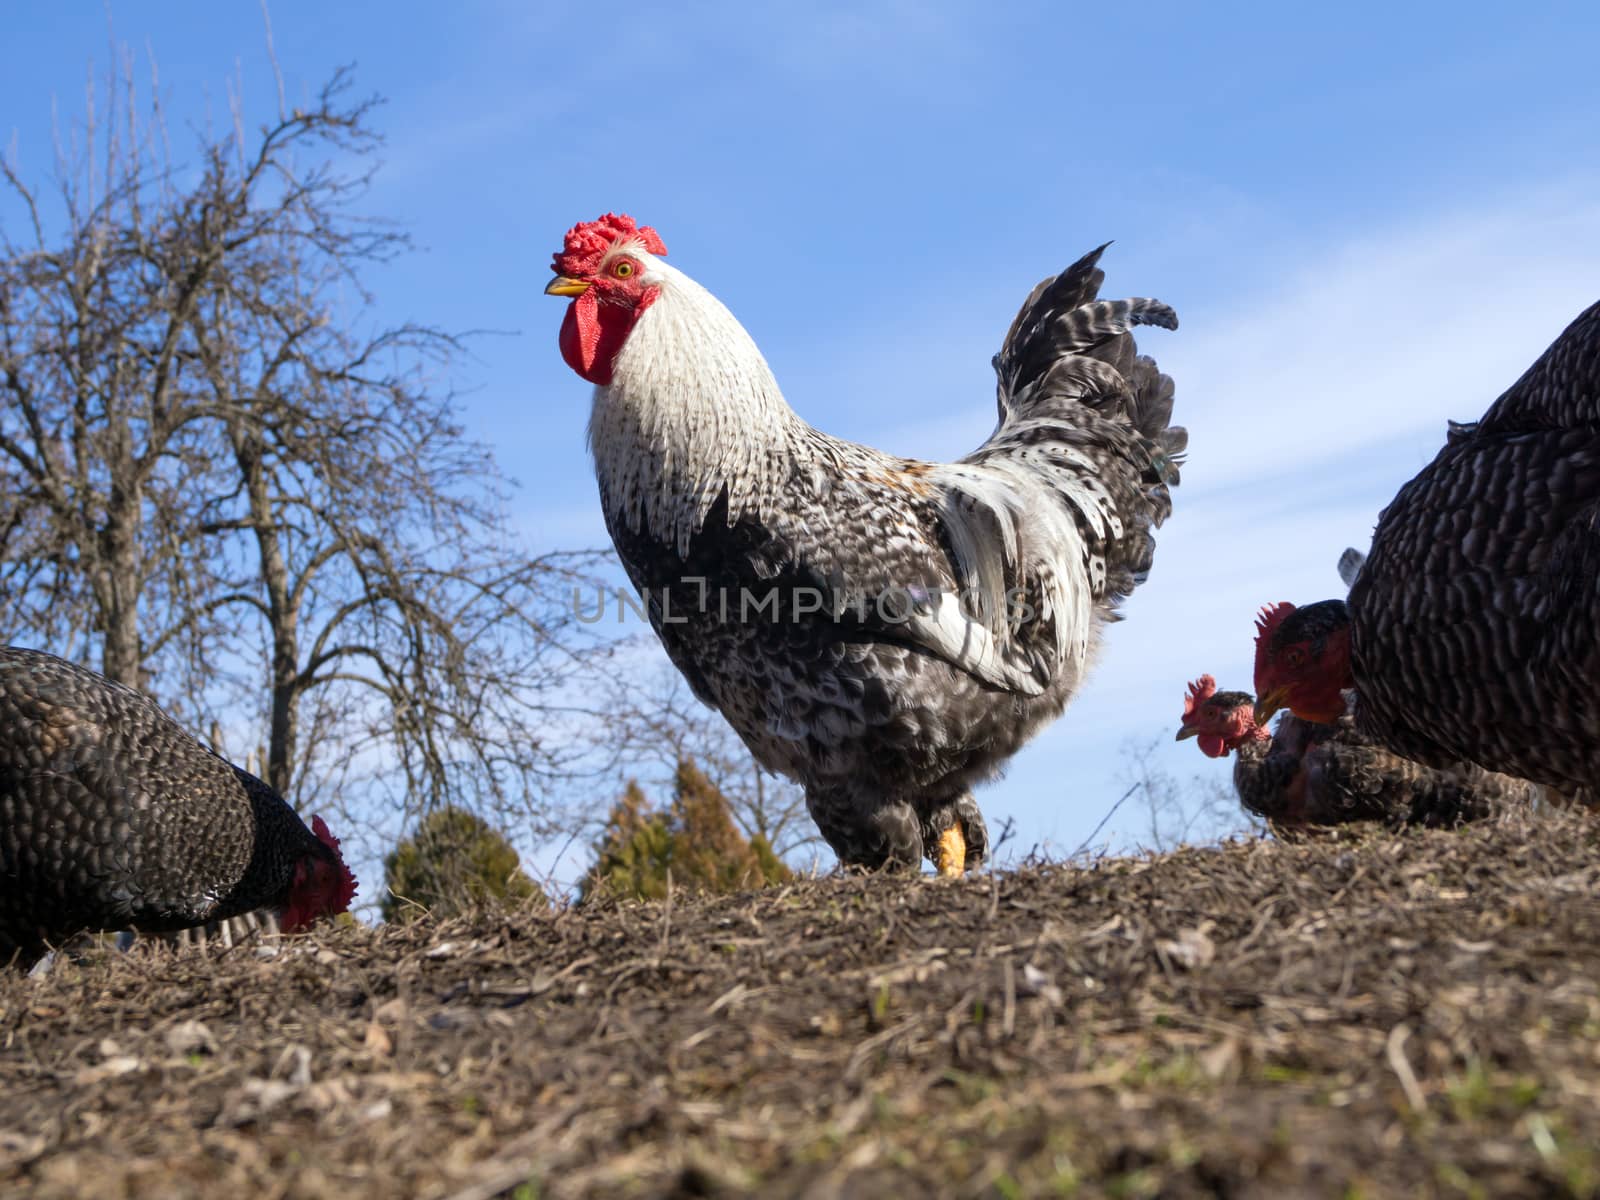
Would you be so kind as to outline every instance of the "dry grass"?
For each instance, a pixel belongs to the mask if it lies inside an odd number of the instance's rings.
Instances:
[[[1600,820],[1572,813],[1447,832],[1345,834],[1302,844],[1259,842],[1075,867],[1051,865],[960,881],[835,878],[729,898],[502,914],[395,929],[329,928],[314,938],[215,954],[106,953],[38,979],[0,978],[0,1193],[75,1196],[517,1197],[595,1195],[1071,1195],[1597,1195],[1600,1184]]]

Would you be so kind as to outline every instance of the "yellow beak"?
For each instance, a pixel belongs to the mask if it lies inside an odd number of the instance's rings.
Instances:
[[[546,295],[559,296],[580,296],[586,292],[591,285],[587,282],[565,276],[558,275],[551,280],[544,290]]]
[[[1255,701],[1253,708],[1255,721],[1258,726],[1265,726],[1266,722],[1284,706],[1288,689],[1287,687],[1279,687],[1266,695],[1259,698]]]
[[[1177,733],[1175,740],[1180,741],[1195,737],[1199,734],[1197,729],[1183,725]]]

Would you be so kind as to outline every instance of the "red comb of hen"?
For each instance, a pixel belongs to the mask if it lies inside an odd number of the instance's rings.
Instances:
[[[314,815],[312,819],[312,830],[319,840],[337,855],[340,850],[340,841],[331,832],[320,816]]]
[[[312,831],[319,840],[333,852],[339,864],[341,875],[340,896],[340,911],[345,911],[358,890],[358,884],[353,874],[344,863],[340,849],[340,841],[331,832],[320,816],[314,815],[312,819]]]
[[[1263,638],[1269,638],[1276,629],[1296,608],[1294,604],[1287,602],[1280,602],[1276,604],[1263,607],[1258,614],[1255,623],[1257,631],[1257,643],[1260,644]]]
[[[1188,686],[1183,714],[1184,723],[1194,716],[1202,703],[1217,691],[1214,678],[1207,673]]]
[[[1262,692],[1263,684],[1262,673],[1267,664],[1268,650],[1273,633],[1294,610],[1296,606],[1288,602],[1280,602],[1262,608],[1256,619],[1256,625],[1254,683],[1258,695]]]
[[[653,227],[639,225],[630,216],[608,213],[596,220],[577,224],[565,236],[563,251],[554,256],[552,265],[556,274],[580,278],[594,273],[605,254],[620,241],[638,240],[644,250],[653,255],[665,256],[668,251]]]

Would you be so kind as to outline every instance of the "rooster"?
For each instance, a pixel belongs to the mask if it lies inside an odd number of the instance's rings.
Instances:
[[[1431,463],[1405,485],[1380,515],[1370,550],[1346,598],[1298,607],[1284,602],[1263,610],[1258,625],[1255,674],[1258,720],[1285,706],[1308,720],[1331,720],[1344,711],[1343,689],[1356,691],[1355,720],[1363,735],[1407,757],[1436,767],[1463,760],[1538,782],[1589,802],[1600,769],[1600,405],[1600,303],[1584,311],[1477,423],[1451,425],[1447,442]]]
[[[81,932],[103,930],[175,931],[270,906],[286,933],[303,929],[319,917],[346,911],[357,887],[334,838],[319,817],[310,830],[271,787],[200,745],[146,696],[88,670],[39,651],[0,646],[0,963],[32,964],[49,948]]]
[[[753,339],[707,290],[665,262],[661,237],[627,217],[608,215],[569,231],[546,293],[571,299],[559,335],[563,359],[594,388],[589,435],[607,529],[669,655],[699,698],[722,712],[762,765],[801,781],[817,828],[844,864],[915,869],[928,856],[943,875],[958,875],[985,859],[989,836],[971,791],[1062,710],[1086,676],[1105,623],[1151,567],[1154,527],[1168,515],[1186,432],[1170,425],[1173,384],[1134,349],[1132,326],[1177,327],[1173,310],[1156,300],[1099,301],[1101,247],[1032,290],[997,354],[999,426],[979,449],[955,463],[919,462],[825,435],[791,410]]]
[[[1427,767],[1392,753],[1357,733],[1353,717],[1344,714],[1333,724],[1316,724],[1285,713],[1272,733],[1256,723],[1252,695],[1243,691],[1218,692],[1213,677],[1205,675],[1188,686],[1178,740],[1194,737],[1202,753],[1213,758],[1235,753],[1234,784],[1244,808],[1280,827],[1327,826],[1361,820],[1379,820],[1388,824],[1455,825],[1518,805],[1532,806],[1542,799],[1542,788],[1528,782],[1460,763],[1444,770]]]

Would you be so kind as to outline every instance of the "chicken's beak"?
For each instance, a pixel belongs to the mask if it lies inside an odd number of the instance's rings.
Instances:
[[[1175,741],[1181,741],[1198,736],[1198,730],[1192,727],[1185,725],[1177,732]]]
[[[575,297],[584,294],[591,285],[587,282],[563,275],[558,275],[550,281],[544,290],[546,295]]]
[[[1284,686],[1275,689],[1256,700],[1253,707],[1255,721],[1257,725],[1264,727],[1267,721],[1275,714],[1284,707],[1287,696],[1288,688]]]

